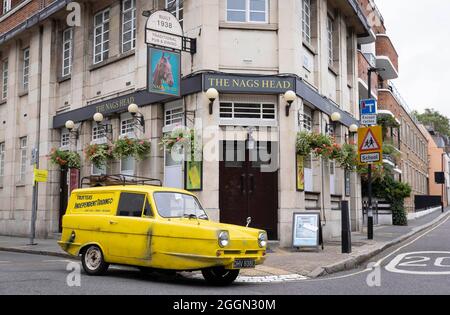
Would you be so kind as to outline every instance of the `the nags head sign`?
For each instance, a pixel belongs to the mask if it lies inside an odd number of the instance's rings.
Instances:
[[[210,88],[214,88],[221,92],[244,93],[253,93],[282,94],[289,90],[295,91],[296,83],[296,79],[292,77],[264,76],[242,76],[236,75],[214,74],[208,74],[204,76],[204,90],[206,91]]]

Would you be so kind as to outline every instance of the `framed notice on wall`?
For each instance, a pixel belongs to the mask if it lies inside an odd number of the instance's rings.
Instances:
[[[186,161],[185,164],[185,189],[189,191],[201,191],[203,188],[203,162],[201,161]]]
[[[304,164],[304,156],[298,155],[296,157],[296,186],[297,191],[304,191],[305,189],[305,176],[304,169],[305,171]]]
[[[319,213],[306,213],[295,213],[293,223],[294,221],[293,232],[293,247],[298,248],[318,248],[322,242],[321,238],[320,215]]]

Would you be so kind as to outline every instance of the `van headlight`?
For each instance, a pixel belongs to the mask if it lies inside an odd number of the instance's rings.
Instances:
[[[259,233],[258,239],[258,243],[261,248],[263,248],[267,246],[268,238],[266,233],[264,232],[260,232],[262,233]]]
[[[219,233],[218,240],[219,246],[222,248],[227,247],[229,244],[229,233],[227,231],[223,231]]]

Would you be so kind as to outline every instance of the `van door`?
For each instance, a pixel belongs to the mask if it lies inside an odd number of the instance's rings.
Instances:
[[[151,252],[152,230],[154,223],[154,217],[147,194],[128,192],[122,192],[119,201],[116,216],[111,217],[109,224],[110,239],[108,252],[111,256],[116,257],[146,260],[151,259]],[[126,261],[117,261],[120,263],[126,263]]]

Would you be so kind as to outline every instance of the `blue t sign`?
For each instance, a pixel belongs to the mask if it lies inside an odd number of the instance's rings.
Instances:
[[[361,103],[361,115],[376,115],[377,113],[377,101],[374,99],[369,99],[365,100],[362,100]]]

